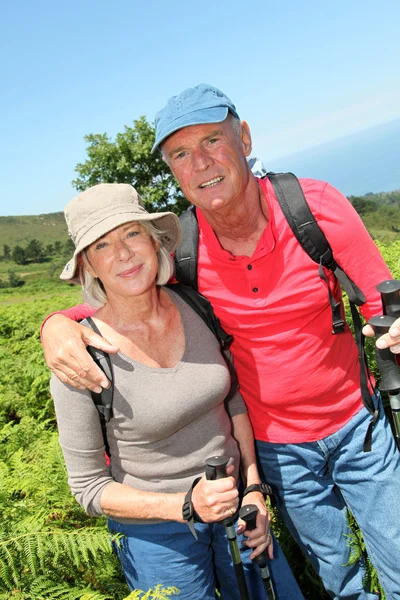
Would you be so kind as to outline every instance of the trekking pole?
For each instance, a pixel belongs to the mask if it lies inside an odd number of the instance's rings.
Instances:
[[[382,391],[387,392],[389,399],[393,420],[395,438],[399,451],[400,449],[400,369],[397,365],[395,355],[391,352],[389,348],[383,349],[375,348],[375,354],[376,360],[381,376],[381,380],[379,388]],[[400,281],[392,280],[387,280],[377,286],[377,290],[381,293],[384,315],[371,318],[368,323],[372,326],[375,332],[375,336],[379,337],[387,333],[395,320],[400,317]]]
[[[223,519],[222,523],[224,524],[232,558],[240,596],[240,600],[250,600],[249,594],[246,581],[238,543],[234,523],[231,517]],[[206,460],[206,480],[215,480],[227,477],[226,468],[229,458],[219,456],[215,456]]]
[[[269,600],[276,600],[275,592],[274,589],[268,566],[268,554],[266,549],[261,554],[254,558],[253,562],[259,566],[262,578],[268,599]],[[259,508],[255,504],[250,504],[242,507],[239,512],[239,517],[247,523],[246,529],[251,530],[256,529],[256,521]]]

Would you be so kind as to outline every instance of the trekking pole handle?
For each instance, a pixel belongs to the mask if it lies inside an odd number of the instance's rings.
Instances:
[[[229,461],[229,457],[219,456],[214,456],[209,458],[205,462],[206,466],[205,473],[207,480],[215,480],[222,479],[227,477],[227,473],[226,468]],[[227,517],[221,521],[226,526],[233,526],[233,521],[232,517]]]
[[[387,280],[379,284],[376,289],[380,292],[382,298],[382,302],[384,313],[385,314],[392,317],[399,318],[400,316],[400,280]]]
[[[207,480],[216,480],[228,477],[226,469],[229,458],[222,456],[214,456],[206,459],[206,468],[205,472]]]
[[[268,554],[266,549],[261,554],[254,558],[253,562],[259,566],[265,589],[267,594],[268,600],[276,600],[276,597],[274,587],[268,566]],[[257,506],[253,504],[249,504],[242,507],[239,512],[239,517],[246,522],[246,529],[251,530],[255,529],[257,516],[259,510]]]
[[[253,504],[247,504],[249,505],[242,506],[239,512],[239,516],[242,520],[246,522],[246,529],[250,530],[254,530],[256,527],[256,521],[259,510],[257,506]],[[257,564],[266,564],[268,557],[267,550],[265,550],[252,561]]]
[[[379,388],[388,393],[394,428],[394,435],[398,449],[400,450],[400,369],[396,363],[395,355],[391,352],[389,348],[383,349],[379,349],[375,348],[375,355],[377,364],[381,374],[381,382]],[[388,332],[391,325],[396,319],[390,316],[385,315],[380,317],[374,317],[368,322],[374,328],[376,336],[380,336]]]
[[[383,391],[398,393],[400,389],[400,370],[396,362],[395,355],[391,352],[389,348],[379,349],[375,347],[375,354],[376,360],[381,376],[380,390]],[[390,316],[384,315],[380,316],[373,316],[367,323],[373,327],[376,337],[379,337],[385,334],[389,331],[390,327],[396,319]]]

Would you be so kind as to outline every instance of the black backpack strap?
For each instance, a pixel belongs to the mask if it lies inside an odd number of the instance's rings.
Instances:
[[[196,208],[193,205],[181,214],[179,218],[182,229],[182,240],[175,252],[174,258],[175,262],[175,275],[177,280],[181,283],[197,290],[197,271],[198,249],[198,226],[196,212]]]
[[[209,300],[197,291],[190,287],[178,283],[176,284],[169,284],[165,286],[172,290],[184,300],[202,319],[218,340],[222,351],[228,350],[233,340],[233,336],[227,334],[220,324],[219,320],[215,315],[213,309]]]
[[[111,383],[110,387],[106,389],[103,388],[100,394],[91,391],[91,395],[94,403],[99,413],[106,453],[110,455],[106,429],[106,425],[112,416],[112,412],[114,389],[114,375],[111,360],[109,354],[93,346],[87,346],[87,350],[94,361],[103,371]],[[92,330],[99,335],[102,335],[91,317],[87,317],[86,320]]]
[[[316,263],[333,271],[352,303],[359,305],[365,303],[366,299],[363,293],[359,288],[346,274],[335,261],[332,250],[324,234],[315,219],[309,207],[297,177],[292,173],[268,173],[267,176],[271,182],[281,208],[296,238],[307,253]]]
[[[330,269],[339,281],[349,299],[353,320],[360,364],[360,386],[363,403],[372,416],[372,420],[368,429],[364,442],[364,451],[371,450],[372,429],[378,419],[379,413],[375,406],[370,394],[368,384],[368,379],[372,390],[375,391],[372,385],[364,344],[365,339],[362,333],[362,323],[356,306],[362,305],[366,300],[364,294],[335,261],[332,250],[323,232],[316,221],[309,207],[299,182],[295,175],[291,173],[268,173],[267,175],[273,186],[279,204],[296,238],[305,251],[319,266],[318,274],[328,284],[323,267]],[[341,303],[336,303],[327,284],[332,314],[332,334],[342,333],[345,329],[345,322],[342,316],[342,310]]]

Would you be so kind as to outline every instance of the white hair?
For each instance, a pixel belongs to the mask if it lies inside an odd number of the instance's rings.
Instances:
[[[95,277],[90,274],[87,268],[88,259],[84,249],[80,254],[78,263],[79,275],[84,296],[85,302],[94,307],[98,308],[107,303],[107,296],[106,291],[100,279]],[[156,285],[162,285],[167,284],[174,272],[174,267],[172,257],[162,244],[162,236],[163,232],[158,229],[150,222],[140,221],[140,224],[159,245],[157,253],[158,261],[158,267]]]

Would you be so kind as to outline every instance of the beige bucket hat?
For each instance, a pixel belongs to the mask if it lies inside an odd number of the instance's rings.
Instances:
[[[74,198],[66,205],[64,212],[69,234],[75,245],[75,251],[72,258],[65,266],[60,276],[61,279],[78,282],[77,273],[77,257],[81,251],[113,229],[125,223],[132,221],[150,221],[161,233],[161,243],[170,254],[176,249],[181,240],[181,228],[178,217],[173,212],[150,213],[143,207],[141,198],[134,188],[129,184],[111,183],[101,183],[85,190]]]

